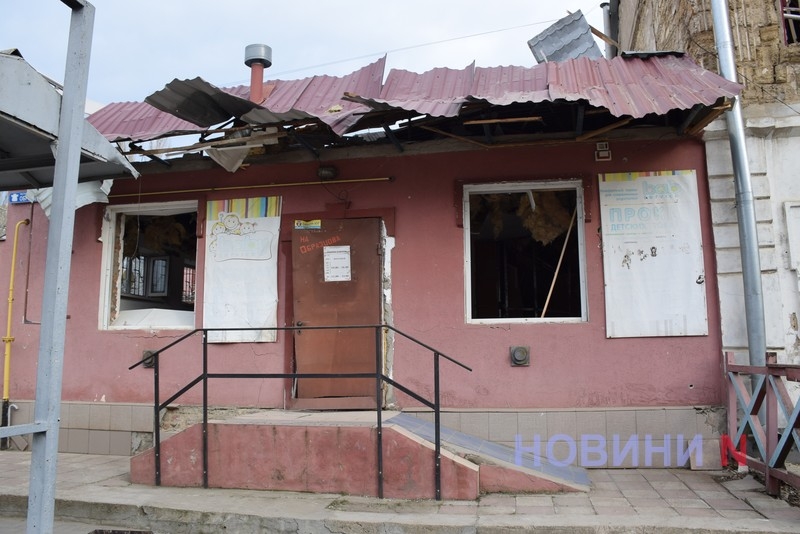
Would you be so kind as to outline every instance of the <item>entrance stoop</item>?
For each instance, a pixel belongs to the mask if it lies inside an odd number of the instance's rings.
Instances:
[[[306,412],[271,410],[208,423],[208,486],[215,488],[295,491],[371,496],[378,496],[376,443],[377,429],[375,412]],[[590,483],[587,474],[580,468],[555,466],[525,454],[517,466],[513,449],[442,427],[441,476],[441,497],[450,500],[474,500],[483,492],[539,492],[588,491]],[[383,412],[383,497],[410,499],[429,499],[435,496],[433,424],[400,412]],[[161,482],[163,486],[201,487],[203,479],[202,425],[197,424],[161,442]],[[155,459],[154,448],[131,458],[131,482],[142,484],[155,484]]]

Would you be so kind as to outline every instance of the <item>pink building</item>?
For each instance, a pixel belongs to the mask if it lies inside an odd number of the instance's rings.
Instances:
[[[676,439],[717,438],[725,420],[720,328],[705,150],[699,134],[739,88],[678,55],[568,61],[533,67],[438,69],[421,75],[392,70],[384,82],[382,60],[344,78],[323,77],[263,84],[264,100],[249,103],[247,87],[222,91],[194,80],[160,91],[147,102],[174,110],[179,119],[143,104],[112,104],[89,119],[108,139],[145,140],[180,130],[202,130],[234,118],[222,134],[212,134],[178,158],[137,163],[140,179],[114,181],[107,203],[86,204],[77,211],[64,372],[62,451],[129,454],[146,444],[152,430],[153,368],[133,364],[197,328],[254,328],[208,335],[210,373],[367,373],[375,371],[376,344],[386,376],[426,396],[433,392],[431,352],[395,332],[366,329],[286,330],[282,328],[387,324],[472,368],[472,372],[441,361],[442,422],[451,428],[512,446],[540,437],[598,435],[661,450],[656,463],[676,464]],[[11,393],[14,424],[29,419],[34,387],[47,219],[39,204],[12,204],[8,210],[8,227],[30,218],[18,244]],[[343,409],[375,406],[374,380],[303,378],[296,382],[286,379],[218,379],[209,383],[208,402],[218,407]],[[159,376],[162,401],[191,381],[202,371],[202,336],[199,332],[160,354]],[[382,390],[382,405],[423,415],[419,403],[392,387]],[[167,419],[203,401],[199,386],[179,399]],[[1,244],[0,281],[9,279],[11,237]],[[159,160],[162,152],[151,147],[143,153]]]

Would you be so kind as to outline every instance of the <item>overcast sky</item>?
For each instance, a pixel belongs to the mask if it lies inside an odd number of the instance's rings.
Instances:
[[[536,65],[526,42],[558,19],[580,9],[592,25],[602,30],[601,0],[404,0],[400,1],[360,0],[337,2],[318,0],[298,0],[286,2],[259,0],[94,0],[95,16],[88,97],[99,102],[140,101],[175,78],[184,79],[199,76],[217,86],[249,84],[249,71],[243,62],[245,45],[256,43],[268,44],[273,50],[273,66],[265,72],[265,79],[296,79],[316,75],[345,75],[387,54],[386,72],[397,67],[421,73],[435,67],[463,68],[474,60],[478,66]],[[71,10],[59,0],[2,0],[4,16],[0,17],[0,49],[17,48],[34,68],[60,83],[63,79]]]

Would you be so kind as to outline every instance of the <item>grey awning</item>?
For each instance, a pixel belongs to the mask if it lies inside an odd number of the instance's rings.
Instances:
[[[10,52],[0,52],[0,190],[7,190],[52,187],[53,180],[61,101],[61,93],[52,83],[34,69],[15,50]],[[124,176],[139,176],[137,172],[115,147],[86,121],[83,128],[82,156],[78,182],[84,182]]]

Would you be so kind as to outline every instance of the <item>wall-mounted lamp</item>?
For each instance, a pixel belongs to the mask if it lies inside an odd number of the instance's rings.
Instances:
[[[320,180],[331,180],[335,179],[338,175],[338,169],[333,166],[320,166],[317,170],[317,175]]]

